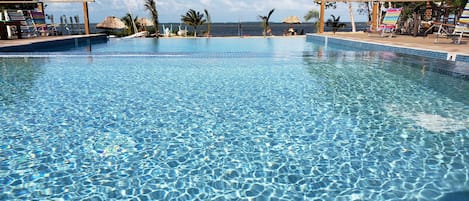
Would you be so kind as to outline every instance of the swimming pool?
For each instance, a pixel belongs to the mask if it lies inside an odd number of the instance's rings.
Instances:
[[[39,53],[3,57],[0,73],[0,164],[0,200],[18,199],[101,200],[412,200],[435,200],[469,191],[469,81],[450,75],[443,68],[458,68],[466,64],[378,51],[359,51],[307,42],[302,38],[212,38],[208,39],[148,39],[112,40],[108,43],[64,51]]]

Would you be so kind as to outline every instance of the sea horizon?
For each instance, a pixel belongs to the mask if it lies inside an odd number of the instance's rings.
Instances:
[[[211,36],[217,37],[230,36],[262,36],[263,29],[260,22],[218,22],[214,23],[211,23]],[[313,33],[317,32],[316,25],[312,22],[307,22],[299,24],[290,24],[274,22],[270,22],[270,26],[272,30],[272,35],[281,36],[285,34],[290,27],[294,28],[297,35],[302,35],[308,33]],[[188,32],[193,32],[193,27],[180,23],[160,23],[159,25],[160,33],[164,33],[163,27],[171,30],[171,33],[176,33],[179,29],[188,30]],[[83,31],[83,24],[81,24],[78,29],[76,24],[68,24],[69,29],[71,30],[70,34],[77,34]],[[108,30],[96,28],[97,23],[90,23],[90,33],[103,33]],[[368,26],[368,22],[356,22],[356,31],[362,31],[366,30]],[[198,36],[202,36],[207,30],[207,24],[205,24],[197,27]],[[347,27],[339,29],[339,32],[349,32],[353,29],[349,22],[344,22]],[[62,30],[65,25],[57,24],[58,33],[62,33]],[[324,26],[325,32],[332,31],[331,27]],[[63,33],[63,35],[68,35],[68,33]]]

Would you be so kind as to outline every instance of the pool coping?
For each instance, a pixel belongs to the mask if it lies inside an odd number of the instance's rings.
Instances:
[[[12,40],[0,41],[0,52],[34,52],[34,50],[43,49],[54,47],[73,46],[73,47],[84,46],[97,43],[104,43],[109,40],[107,34],[92,34],[90,35],[77,35],[63,36],[43,37],[24,39]]]
[[[360,40],[356,39],[344,38],[340,38],[333,36],[317,34],[307,34],[306,39],[307,41],[310,40],[327,43],[338,44],[361,49],[368,50],[382,50],[395,52],[432,58],[454,61],[469,62],[469,54],[464,54],[464,53],[436,50],[427,49],[416,47],[410,47],[401,45],[397,45],[367,41]]]

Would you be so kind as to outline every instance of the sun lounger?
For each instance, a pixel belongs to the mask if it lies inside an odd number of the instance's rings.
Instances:
[[[379,26],[377,31],[376,32],[380,34],[381,37],[383,37],[387,35],[389,35],[389,37],[393,37],[393,35],[395,32],[397,27],[397,23],[402,10],[402,8],[388,8],[380,26]],[[369,34],[370,36],[370,33],[374,33],[373,32],[369,32]]]
[[[43,12],[40,12],[30,11],[30,15],[32,20],[33,20],[33,24],[36,30],[39,34],[37,35],[45,36],[49,35],[48,32],[48,28],[46,23],[45,16]]]
[[[467,3],[456,25],[448,24],[443,24],[441,23],[437,26],[439,26],[438,32],[436,34],[435,44],[439,42],[439,38],[443,38],[441,37],[452,39],[454,44],[460,44],[462,39],[464,35],[468,35],[469,33],[469,3]],[[453,31],[449,30],[453,29]]]
[[[13,37],[22,38],[22,33],[23,23],[25,19],[22,13],[22,11],[10,10],[4,10],[4,14],[6,22],[13,23],[16,25],[14,26],[8,25],[6,26],[7,38],[10,39],[15,38]]]

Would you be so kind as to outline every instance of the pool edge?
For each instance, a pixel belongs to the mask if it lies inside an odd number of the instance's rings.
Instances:
[[[36,52],[33,50],[47,49],[53,47],[73,46],[75,47],[99,43],[105,43],[109,40],[107,35],[103,34],[93,34],[91,35],[78,35],[66,36],[50,37],[45,37],[34,39],[19,40],[17,41],[12,40],[7,44],[0,45],[0,52]]]
[[[394,45],[374,42],[357,40],[345,38],[339,38],[331,36],[318,34],[307,34],[306,39],[308,41],[315,41],[327,43],[338,44],[352,47],[361,49],[374,50],[383,50],[413,55],[453,61],[469,62],[469,55],[461,53],[445,51],[425,49],[398,45]]]

